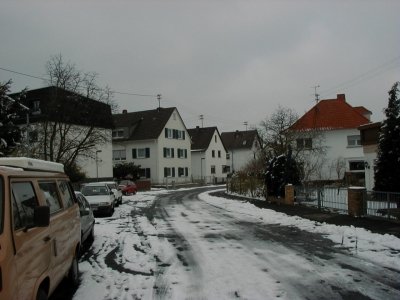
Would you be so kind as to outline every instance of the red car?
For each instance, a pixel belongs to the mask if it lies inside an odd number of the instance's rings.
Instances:
[[[133,195],[137,193],[137,188],[136,184],[132,181],[126,180],[124,180],[119,183],[119,188],[120,186],[123,195]]]

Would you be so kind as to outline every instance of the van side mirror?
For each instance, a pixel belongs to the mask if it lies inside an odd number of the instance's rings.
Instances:
[[[50,207],[48,206],[36,206],[34,209],[34,226],[37,227],[45,227],[49,226],[50,220]]]

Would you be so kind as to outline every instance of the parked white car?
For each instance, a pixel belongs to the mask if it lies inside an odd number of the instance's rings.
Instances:
[[[105,214],[111,217],[114,211],[115,197],[113,192],[105,183],[93,182],[94,183],[89,183],[83,186],[81,190],[82,194],[86,197],[94,213]]]
[[[104,182],[100,182],[98,183],[103,183],[107,185],[113,192],[115,197],[116,205],[117,206],[120,204],[122,204],[122,193],[121,189],[116,182],[112,181],[106,181]]]

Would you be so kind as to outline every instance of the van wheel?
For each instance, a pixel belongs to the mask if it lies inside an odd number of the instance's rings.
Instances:
[[[72,261],[68,275],[68,279],[71,285],[75,287],[79,285],[79,267],[77,255],[79,253],[75,253],[74,257]]]
[[[37,293],[36,300],[46,300],[48,299],[47,294],[44,290],[43,288],[39,288],[38,292]]]

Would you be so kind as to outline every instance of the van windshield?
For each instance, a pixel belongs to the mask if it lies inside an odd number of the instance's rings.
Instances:
[[[3,180],[1,176],[0,178],[0,235],[3,231],[3,222],[4,218],[3,214],[5,202],[4,204],[4,197]]]

